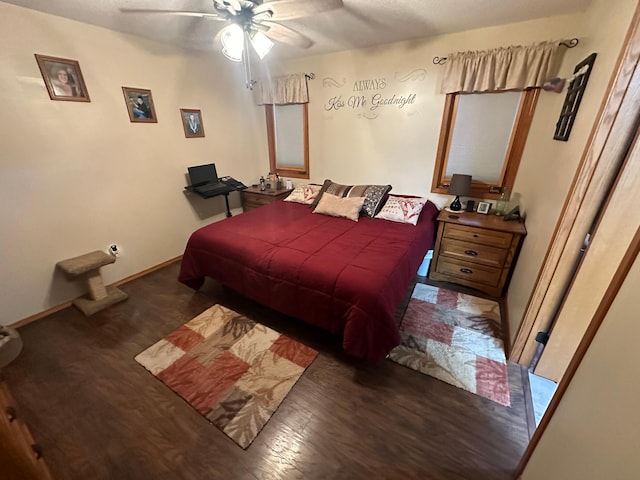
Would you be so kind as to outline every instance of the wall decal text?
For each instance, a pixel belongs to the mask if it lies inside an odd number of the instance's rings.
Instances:
[[[412,91],[407,91],[408,82],[423,81],[426,77],[427,69],[419,68],[403,74],[395,72],[392,77],[386,76],[369,76],[352,80],[343,79],[339,81],[331,77],[323,77],[323,88],[339,89],[330,94],[324,102],[323,109],[327,112],[337,112],[352,111],[356,112],[358,118],[374,119],[378,118],[380,112],[398,109],[403,111],[412,109],[410,107],[416,104],[418,100],[418,92]]]

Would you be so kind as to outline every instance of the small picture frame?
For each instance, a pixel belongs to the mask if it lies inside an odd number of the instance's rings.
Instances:
[[[477,212],[478,213],[483,214],[487,214],[490,212],[492,204],[488,202],[482,202],[482,201],[478,203]]]
[[[181,118],[184,131],[186,138],[192,138],[205,137],[201,111],[196,109],[180,109]]]
[[[34,54],[46,87],[51,100],[71,101],[82,102],[90,102],[90,98],[86,87],[78,61],[56,57]]]
[[[157,123],[157,118],[153,101],[151,91],[147,89],[126,87],[123,86],[122,88],[129,116],[131,122]]]

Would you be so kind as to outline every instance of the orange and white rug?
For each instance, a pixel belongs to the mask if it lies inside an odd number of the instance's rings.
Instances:
[[[502,338],[499,304],[493,301],[419,283],[415,287],[400,327],[402,343],[390,353],[389,358],[395,362],[506,406],[510,406],[510,399],[506,360]]]
[[[134,359],[185,400],[245,450],[256,437],[305,370],[316,357],[318,352],[271,329],[220,305],[214,305],[143,352]]]

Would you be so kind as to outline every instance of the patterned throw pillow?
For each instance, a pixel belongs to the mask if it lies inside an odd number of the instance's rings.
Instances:
[[[320,185],[309,184],[296,187],[288,197],[284,199],[284,201],[300,203],[304,204],[311,205],[317,196],[321,189]]]
[[[336,217],[343,217],[357,222],[359,217],[360,211],[365,200],[364,197],[354,197],[344,198],[325,192],[318,204],[312,213],[317,213],[324,214]]]
[[[335,183],[328,179],[323,184],[322,188],[316,199],[312,205],[312,209],[316,207],[324,192],[341,197],[365,197],[362,209],[363,214],[373,218],[382,206],[384,197],[392,189],[392,185],[343,185]]]
[[[410,197],[412,198],[389,195],[388,199],[380,211],[375,217],[375,218],[416,225],[421,212],[428,199],[417,197]]]

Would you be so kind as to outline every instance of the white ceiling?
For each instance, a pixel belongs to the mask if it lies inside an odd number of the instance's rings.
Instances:
[[[365,47],[430,36],[551,16],[581,12],[589,6],[590,0],[344,0],[342,8],[304,18],[281,22],[286,26],[302,33],[314,41],[314,45],[306,50],[278,44],[272,51],[281,58],[314,55],[348,49]],[[192,17],[121,13],[119,8],[141,8],[183,10],[214,12],[211,0],[4,0],[4,2],[147,38],[185,48],[204,50],[218,50],[211,40],[224,23],[212,19]]]

